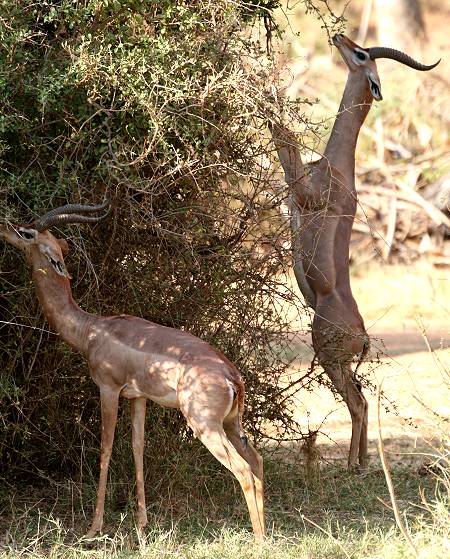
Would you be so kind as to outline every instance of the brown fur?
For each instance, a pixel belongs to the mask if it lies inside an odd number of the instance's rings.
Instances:
[[[102,529],[107,478],[117,416],[119,396],[131,400],[133,453],[135,461],[138,502],[137,520],[138,528],[143,529],[147,522],[143,470],[144,427],[146,398],[163,405],[180,409],[188,424],[214,456],[235,475],[241,485],[246,499],[255,536],[261,538],[265,535],[264,516],[262,459],[250,443],[244,446],[241,437],[241,417],[244,406],[244,384],[237,368],[220,352],[201,339],[177,329],[165,327],[134,316],[125,315],[104,317],[90,314],[80,309],[73,300],[68,273],[65,267],[62,250],[66,249],[66,243],[57,239],[48,231],[35,231],[33,240],[27,240],[20,236],[20,226],[0,226],[0,237],[24,252],[31,267],[38,297],[46,317],[52,328],[70,345],[85,355],[93,379],[99,388],[102,414],[102,436],[99,486],[95,514],[87,537],[92,537]]]
[[[360,66],[353,62],[353,49],[358,46],[344,36],[335,36],[335,43],[349,67],[349,76],[336,120],[322,159],[308,166],[303,165],[295,136],[279,122],[271,127],[273,138],[290,192],[293,258],[295,275],[300,288],[308,304],[314,311],[312,330],[313,345],[317,358],[336,390],[346,402],[352,418],[352,436],[349,455],[349,467],[355,467],[358,461],[363,468],[367,463],[367,402],[362,393],[351,366],[354,355],[367,353],[368,339],[364,324],[351,290],[349,271],[349,248],[351,231],[357,205],[357,198],[354,179],[355,149],[359,131],[371,106],[372,98],[368,74],[374,82],[380,83],[375,62],[370,60]]]

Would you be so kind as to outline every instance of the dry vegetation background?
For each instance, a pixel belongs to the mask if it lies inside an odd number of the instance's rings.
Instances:
[[[414,73],[390,61],[380,60],[378,66],[384,100],[374,104],[360,134],[356,157],[356,180],[359,204],[351,245],[352,271],[352,288],[372,339],[372,363],[365,363],[363,370],[376,386],[382,379],[386,397],[395,404],[383,419],[391,450],[411,451],[418,446],[424,450],[431,441],[433,428],[424,418],[431,407],[444,418],[450,415],[448,391],[443,388],[450,363],[449,347],[450,343],[449,313],[450,287],[449,259],[450,125],[450,62],[448,55],[450,43],[444,22],[450,22],[450,9],[438,2],[422,2],[427,39],[408,51],[427,63],[442,58],[438,73]],[[310,160],[322,151],[345,84],[346,68],[335,49],[331,50],[321,36],[322,22],[306,17],[298,5],[297,19],[290,17],[288,29],[302,29],[299,39],[292,32],[284,47],[290,70],[286,78],[289,95],[320,100],[310,108],[304,108],[306,117],[323,126],[321,136],[306,134]],[[318,438],[326,455],[343,460],[351,424],[345,406],[337,407],[331,394],[323,390],[318,393],[301,392],[295,396],[299,403],[295,417],[302,422],[307,416],[310,429],[320,428],[323,434]],[[345,12],[348,18],[347,34],[357,41],[364,2],[351,2]],[[371,453],[376,460],[376,420],[374,391],[369,394]],[[379,44],[376,8],[374,4],[364,45]],[[301,345],[297,371],[306,372],[312,355]],[[345,444],[338,453],[328,446],[331,440]],[[415,461],[424,459],[416,454]]]

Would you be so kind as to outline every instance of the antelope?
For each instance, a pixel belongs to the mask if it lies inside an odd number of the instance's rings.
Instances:
[[[231,471],[237,478],[245,496],[255,537],[261,540],[265,534],[263,494],[263,461],[246,437],[241,436],[241,422],[244,409],[244,384],[238,369],[220,352],[204,341],[184,331],[156,324],[135,316],[99,316],[83,311],[73,300],[69,275],[63,258],[68,252],[67,242],[52,235],[49,230],[51,226],[72,223],[96,223],[105,216],[92,215],[105,208],[106,204],[94,206],[69,204],[50,211],[30,225],[0,224],[0,238],[22,251],[32,270],[32,275],[40,305],[50,326],[67,343],[86,357],[92,379],[99,388],[101,408],[101,442],[99,482],[94,517],[86,538],[91,539],[102,530],[108,470],[117,419],[119,396],[131,400],[132,444],[135,466],[137,493],[137,528],[141,533],[147,522],[143,466],[144,428],[147,398],[165,407],[179,409],[192,430],[218,461]]]
[[[421,72],[431,70],[440,62],[427,66],[417,62],[403,52],[383,47],[362,48],[340,33],[331,38],[348,68],[348,79],[330,137],[321,160],[308,165],[303,164],[295,135],[280,122],[271,122],[269,126],[288,187],[291,216],[292,250],[294,275],[307,304],[314,312],[312,327],[312,338],[315,357],[348,407],[352,423],[352,432],[348,460],[349,469],[365,469],[367,465],[367,452],[368,404],[356,375],[358,367],[367,354],[370,345],[364,322],[352,293],[349,274],[349,251],[350,237],[357,206],[357,196],[355,186],[355,152],[359,131],[369,111],[373,100],[382,101],[380,80],[375,60],[381,58],[390,58]],[[359,361],[354,372],[351,362],[359,355]]]

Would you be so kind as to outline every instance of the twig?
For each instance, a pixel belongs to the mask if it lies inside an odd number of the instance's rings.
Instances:
[[[397,179],[395,184],[408,195],[410,199],[422,207],[432,220],[439,225],[444,224],[450,228],[450,219],[439,209],[431,203],[426,200],[416,191],[404,182]]]
[[[422,317],[417,317],[416,322],[419,328],[419,330],[423,338],[429,352],[431,354],[436,365],[439,369],[443,377],[444,375],[448,376],[449,374],[445,366],[437,355],[435,350],[431,346]]]
[[[387,228],[383,253],[384,258],[387,262],[394,239],[396,230],[397,218],[397,199],[394,195],[390,202]]]
[[[43,332],[57,335],[56,333],[50,330],[44,329],[46,328],[41,328],[20,323],[11,321],[6,321],[0,320],[0,324],[4,324],[18,326],[31,329],[33,330],[37,330]]]
[[[418,552],[411,538],[409,533],[403,523],[396,498],[393,484],[387,459],[385,454],[383,438],[382,438],[380,413],[381,403],[381,389],[383,382],[382,380],[377,389],[377,412],[378,434],[379,454],[391,500],[395,518],[397,525],[409,546],[412,552],[417,559],[419,558]]]
[[[348,559],[350,559],[350,555],[347,552],[344,547],[338,539],[334,537],[331,533],[327,531],[319,525],[302,514],[301,516],[302,520],[309,522],[311,524],[317,528],[325,534],[330,538],[333,539],[340,548],[344,554]]]
[[[438,225],[444,224],[450,227],[450,221],[446,215],[438,208],[424,198],[416,191],[412,189],[413,194],[404,187],[404,192],[399,192],[393,189],[382,186],[375,186],[371,184],[360,183],[358,186],[358,192],[366,192],[372,195],[384,196],[385,198],[394,197],[401,201],[423,209],[431,219],[434,222]],[[367,205],[367,201],[363,200],[363,204]],[[396,184],[399,188],[403,187],[397,183]]]

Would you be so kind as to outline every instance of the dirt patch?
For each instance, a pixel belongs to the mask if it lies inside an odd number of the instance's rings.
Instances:
[[[382,430],[388,452],[396,453],[395,460],[412,461],[411,452],[417,461],[417,452],[432,452],[434,446],[439,443],[436,439],[436,425],[440,417],[444,421],[450,417],[449,393],[446,374],[450,369],[450,356],[448,350],[439,349],[431,353],[427,351],[412,351],[413,344],[418,338],[406,335],[395,341],[395,349],[399,351],[401,342],[406,343],[407,351],[382,359],[379,363],[362,365],[361,369],[368,373],[376,386],[382,381],[385,398],[381,412]],[[314,393],[302,392],[297,395],[295,418],[306,429],[321,429],[317,441],[323,456],[329,460],[346,460],[351,433],[351,420],[346,406],[342,402],[338,402],[330,391],[323,389]],[[366,390],[365,394],[369,403],[369,454],[373,459],[377,460],[377,410],[376,395]],[[389,338],[385,338],[385,343],[389,348]]]
[[[373,362],[361,364],[360,372],[367,373],[375,387],[382,381],[385,398],[381,416],[383,434],[391,461],[404,463],[421,459],[417,452],[432,453],[433,446],[440,443],[436,439],[436,424],[441,420],[443,425],[450,416],[450,326],[447,300],[450,281],[447,273],[422,263],[412,266],[396,267],[376,266],[353,278],[353,288],[372,340]],[[303,429],[321,429],[317,441],[322,455],[328,460],[346,460],[351,433],[351,421],[346,405],[336,400],[331,392],[323,388],[312,393],[302,390],[295,396],[295,417]],[[377,416],[376,395],[366,390],[365,394],[369,402],[369,453],[373,461],[377,459]],[[309,335],[299,336],[304,342],[296,344],[299,357],[293,369],[293,375],[304,374],[309,368],[312,352],[305,349],[310,342]],[[380,292],[382,285],[388,288]]]

